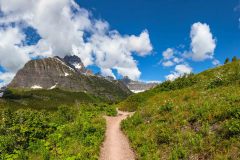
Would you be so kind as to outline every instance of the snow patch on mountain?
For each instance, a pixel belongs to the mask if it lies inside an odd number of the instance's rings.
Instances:
[[[130,77],[124,77],[124,78],[119,81],[121,81],[134,93],[138,93],[143,92],[152,88],[158,85],[160,83],[154,82],[148,82],[138,81],[134,81],[130,79],[128,78]]]
[[[56,88],[57,84],[57,82],[55,85],[49,88],[50,90]]]
[[[65,78],[66,77],[70,75],[69,73],[64,73]]]
[[[82,65],[78,63],[73,63],[75,64],[71,64],[77,69],[81,69],[82,67]]]
[[[38,85],[34,85],[30,88],[35,89],[42,89],[42,87]]]
[[[55,59],[65,66],[69,68],[70,70],[75,72],[74,69],[69,66],[59,58],[58,57],[54,57],[54,59]]]
[[[140,93],[146,91],[144,90],[130,90],[134,93]]]

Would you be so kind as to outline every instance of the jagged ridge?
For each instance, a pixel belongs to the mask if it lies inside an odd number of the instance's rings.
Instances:
[[[98,96],[106,98],[112,101],[119,100],[127,97],[131,93],[129,89],[121,82],[117,81],[109,81],[103,78],[92,75],[89,75],[85,72],[81,72],[74,67],[74,65],[70,65],[62,59],[58,57],[52,58],[46,58],[38,60],[32,60],[25,64],[25,65],[22,69],[18,71],[12,82],[7,86],[11,88],[32,89],[48,89],[59,88],[63,90],[72,91],[84,92],[92,94]]]

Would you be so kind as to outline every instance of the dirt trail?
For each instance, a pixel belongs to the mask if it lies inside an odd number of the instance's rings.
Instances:
[[[105,140],[101,149],[100,158],[100,160],[135,160],[135,155],[129,144],[129,142],[127,138],[123,133],[120,128],[120,124],[122,120],[126,119],[127,117],[132,115],[133,113],[118,111],[118,115],[115,117],[111,117],[107,116],[105,117],[107,122],[107,129],[105,135]]]

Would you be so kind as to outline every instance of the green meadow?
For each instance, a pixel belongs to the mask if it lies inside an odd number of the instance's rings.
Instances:
[[[103,143],[106,124],[103,115],[116,115],[116,110],[109,102],[85,93],[77,92],[68,92],[57,89],[51,90],[39,90],[27,91],[10,89],[0,101],[0,108],[1,112],[0,119],[0,159],[7,160],[18,159],[22,160],[29,159],[39,160],[58,159],[66,159],[70,160],[75,159],[98,159],[100,150],[100,145]]]
[[[126,120],[122,124],[122,128],[129,138],[132,146],[136,151],[138,159],[148,160],[163,159],[213,159],[220,160],[231,159],[233,160],[240,159],[240,70],[240,61],[236,61],[213,69],[211,69],[196,75],[186,75],[173,81],[167,81],[148,91],[130,96],[118,105],[119,109],[130,111],[135,111],[135,115]]]
[[[81,159],[99,159],[100,147],[104,139],[104,135],[106,127],[106,123],[103,117],[105,115],[116,115],[116,107],[122,110],[136,112],[133,116],[123,121],[121,127],[130,140],[131,145],[135,151],[138,159],[142,160],[169,159],[175,160],[180,159],[213,159],[220,160],[227,159],[240,159],[240,61],[225,64],[225,65],[196,74],[185,75],[173,81],[166,81],[154,88],[145,92],[132,95],[119,103],[112,102],[102,97],[98,97],[82,92],[73,92],[63,91],[59,89],[47,90],[28,90],[8,89],[0,100],[0,159],[43,159],[47,160],[52,159],[65,159],[70,160]]]

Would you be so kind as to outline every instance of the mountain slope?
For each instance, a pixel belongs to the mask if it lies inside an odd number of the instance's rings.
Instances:
[[[83,73],[86,72],[86,69],[83,63],[79,57],[75,55],[71,56],[68,56],[68,55],[63,58],[63,59],[65,63],[66,63],[73,68],[77,69],[76,70],[76,71],[83,72]]]
[[[122,85],[117,81],[109,81],[105,79],[100,77],[87,75],[76,70],[78,69],[73,65],[69,65],[70,61],[73,61],[69,57],[64,60],[58,57],[48,58],[37,60],[32,60],[25,64],[25,65],[22,69],[18,71],[16,75],[12,81],[8,86],[9,88],[28,89],[50,89],[57,88],[68,91],[84,92],[106,99],[111,101],[115,101],[123,99],[130,95],[131,93],[126,86]],[[69,63],[64,62],[69,59]]]
[[[240,100],[240,61],[238,61],[203,72],[197,75],[190,75],[179,78],[172,82],[167,81],[148,91],[131,96],[117,106],[121,109],[136,112],[133,116],[122,123],[122,127],[127,134],[134,148],[137,152],[138,159],[240,159]]]
[[[50,90],[43,90],[45,89],[37,90],[28,90],[10,89],[6,90],[3,97],[0,100],[0,110],[8,107],[14,110],[20,109],[23,108],[28,108],[40,110],[44,109],[49,110],[57,110],[58,107],[62,105],[67,105],[71,106],[77,104],[85,104],[100,103],[104,103],[104,100],[101,99],[93,95],[82,92],[72,92],[61,90],[57,88]]]
[[[136,93],[143,92],[152,88],[158,85],[158,83],[147,83],[138,81],[134,81],[130,79],[126,76],[122,79],[118,81],[120,81],[124,83],[132,92]]]
[[[104,139],[104,134],[106,126],[103,115],[115,115],[116,111],[114,107],[111,103],[126,97],[130,92],[126,86],[116,81],[111,82],[102,78],[88,75],[81,71],[77,70],[74,65],[70,65],[58,57],[50,58],[28,62],[23,69],[18,72],[11,84],[7,88],[3,88],[4,94],[0,101],[0,159],[83,159],[94,160],[98,159],[101,145]]]

